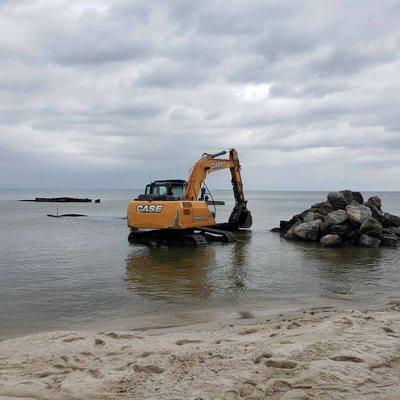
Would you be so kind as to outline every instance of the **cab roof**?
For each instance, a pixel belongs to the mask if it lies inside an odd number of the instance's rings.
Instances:
[[[173,179],[170,179],[166,180],[157,180],[151,183],[156,185],[158,184],[171,183],[187,184],[185,180]]]

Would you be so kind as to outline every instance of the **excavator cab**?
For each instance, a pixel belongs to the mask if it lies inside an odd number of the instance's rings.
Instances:
[[[173,201],[182,200],[183,198],[186,184],[186,180],[157,180],[147,185],[144,194],[140,194],[136,200],[153,200]]]

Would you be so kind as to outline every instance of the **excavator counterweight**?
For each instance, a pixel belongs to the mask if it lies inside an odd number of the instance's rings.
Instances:
[[[219,158],[228,152],[224,151],[214,154],[204,153],[200,159],[193,165],[190,171],[188,180],[158,180],[147,185],[144,194],[140,194],[137,198],[129,203],[127,215],[127,223],[131,230],[130,241],[139,241],[146,240],[153,241],[187,243],[198,245],[207,243],[201,237],[210,240],[233,241],[234,237],[228,231],[233,231],[250,228],[252,224],[252,218],[245,199],[241,175],[241,168],[236,150],[232,148],[229,152],[229,158]],[[208,204],[209,197],[205,183],[207,174],[230,168],[235,204],[228,222],[223,224],[224,230],[215,229],[222,224],[217,224],[215,218],[215,212],[210,211]]]

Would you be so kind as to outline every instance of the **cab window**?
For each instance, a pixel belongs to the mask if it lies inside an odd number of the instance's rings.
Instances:
[[[152,194],[161,195],[165,195],[167,194],[167,190],[166,186],[162,185],[157,185],[153,187]]]
[[[171,192],[172,196],[177,197],[182,197],[183,195],[183,186],[180,185],[176,185],[171,187]]]

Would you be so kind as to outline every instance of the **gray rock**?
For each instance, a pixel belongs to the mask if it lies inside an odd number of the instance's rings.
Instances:
[[[324,225],[328,227],[328,226],[340,224],[346,221],[348,218],[347,212],[344,210],[337,210],[327,215],[324,221]]]
[[[373,196],[369,198],[366,204],[368,206],[373,206],[377,208],[379,210],[381,210],[382,204],[382,203],[381,199],[377,196]]]
[[[366,219],[363,224],[362,224],[360,229],[362,233],[367,235],[370,236],[379,238],[381,236],[383,228],[380,222],[375,219],[375,218],[371,217],[367,219]]]
[[[380,243],[381,243],[380,239],[373,237],[371,237],[365,234],[362,234],[360,239],[359,241],[359,245],[362,247],[375,248],[379,247]]]
[[[348,235],[351,231],[351,230],[348,226],[344,225],[334,225],[330,227],[330,233],[336,235],[338,235],[342,237],[348,236]]]
[[[381,246],[385,247],[396,248],[398,247],[398,240],[397,236],[393,234],[394,235],[386,234],[382,234],[380,238],[381,242]]]
[[[325,217],[325,215],[315,212],[314,213],[314,219],[317,220],[315,219],[319,219],[323,221],[324,221]]]
[[[381,220],[383,226],[386,227],[400,227],[400,217],[393,215],[389,213],[383,213],[383,216]]]
[[[396,236],[400,237],[400,227],[389,227],[391,228],[387,228],[390,229]]]
[[[350,246],[354,246],[358,244],[361,236],[361,234],[359,230],[352,230],[354,231],[349,231],[348,235],[343,239],[344,241],[344,245]]]
[[[291,389],[284,393],[280,398],[280,400],[306,400],[310,398],[306,392],[302,389]]]
[[[320,220],[312,220],[314,221],[305,222],[300,224],[293,228],[293,232],[296,237],[303,240],[310,241],[317,241],[322,221]]]
[[[283,236],[286,240],[295,240],[297,238],[295,234],[294,233],[294,232],[292,228],[288,230]]]
[[[343,190],[339,192],[344,195],[344,196],[348,205],[350,205],[352,203],[353,199],[353,192],[349,190]]]
[[[280,227],[281,231],[285,232],[289,230],[291,228],[296,224],[300,223],[301,221],[298,219],[293,217],[290,221],[286,221],[282,220],[280,222]]]
[[[332,234],[328,234],[328,235],[323,236],[320,241],[320,244],[324,247],[337,247],[341,245],[342,243],[342,239],[340,236]]]
[[[303,218],[303,222],[307,222],[312,221],[315,219],[315,213],[311,211],[307,213]]]
[[[321,214],[326,216],[327,215],[332,212],[335,211],[334,207],[328,202],[321,202],[323,203],[318,203],[313,205],[311,208],[313,212]]]
[[[350,220],[355,222],[361,225],[364,221],[372,216],[372,211],[368,207],[361,205],[349,205],[346,207],[346,211]]]
[[[353,196],[353,200],[357,202],[359,204],[363,205],[364,203],[364,199],[361,193],[359,192],[352,192]]]
[[[335,210],[342,209],[344,210],[348,204],[345,197],[344,197],[343,193],[339,192],[330,192],[328,195],[328,199],[329,203],[333,206]]]
[[[292,219],[297,219],[301,221],[303,221],[304,216],[308,213],[313,211],[310,209],[308,209],[298,214],[293,216]]]
[[[378,220],[381,221],[383,217],[383,212],[375,206],[373,205],[369,205],[367,206],[371,209],[372,215],[373,217]]]
[[[289,240],[293,240],[297,239],[297,237],[294,232],[294,230],[297,226],[301,224],[301,221],[297,220],[287,232],[283,235],[285,239]]]

